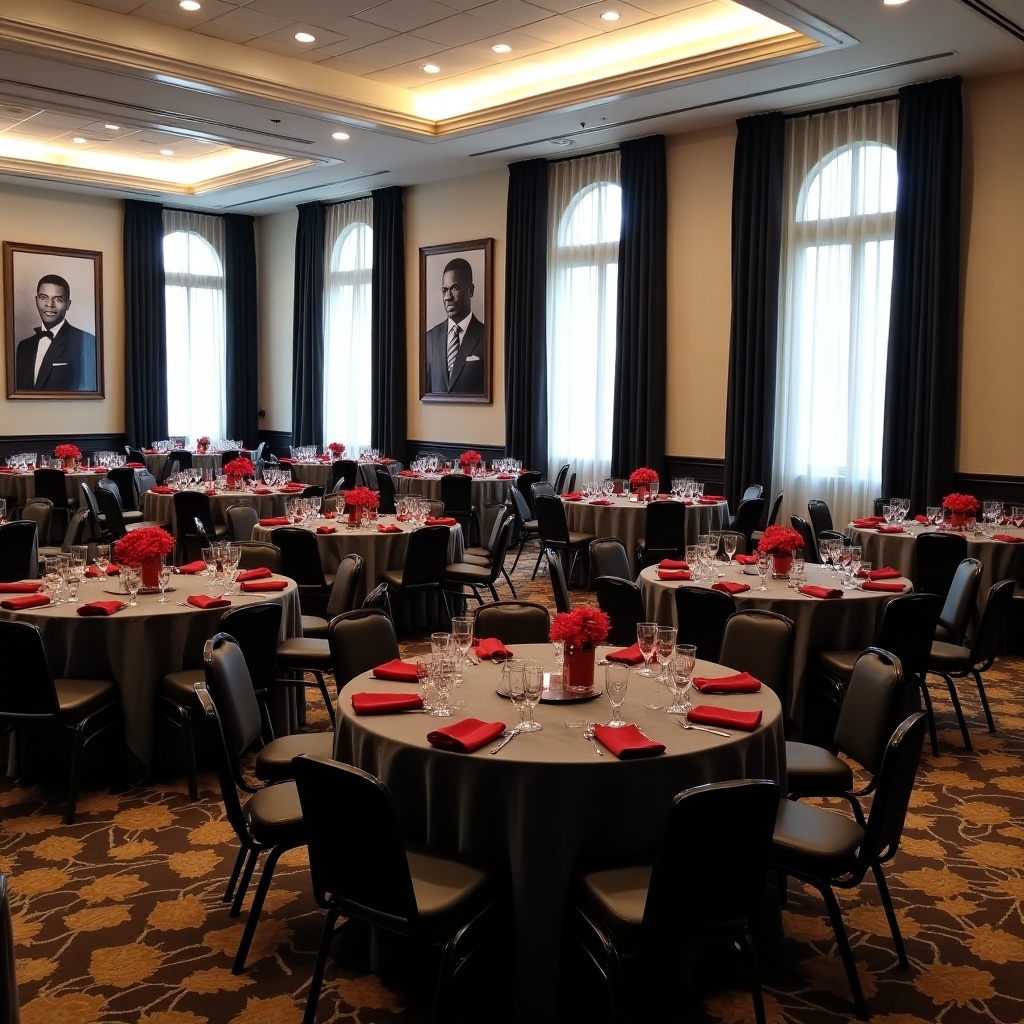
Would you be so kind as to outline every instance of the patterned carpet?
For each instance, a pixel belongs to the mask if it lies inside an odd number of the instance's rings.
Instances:
[[[323,917],[310,895],[303,851],[286,854],[279,864],[244,976],[229,971],[245,917],[232,921],[220,899],[237,846],[223,815],[213,772],[201,777],[201,800],[189,805],[184,782],[168,773],[145,788],[117,792],[87,780],[74,826],[63,826],[60,788],[19,788],[9,779],[0,780],[0,871],[10,875],[22,1024],[124,1022],[134,1024],[291,1024],[300,1020]],[[987,675],[997,734],[984,733],[977,695],[961,687],[976,752],[965,754],[947,699],[935,690],[942,753],[936,759],[926,747],[900,852],[887,873],[910,959],[910,970],[899,969],[873,882],[840,897],[862,980],[876,1024],[915,1024],[919,1022],[1020,1024],[1024,1010],[1024,658],[1005,658]],[[771,1024],[831,1024],[853,1018],[848,988],[823,905],[815,892],[793,887],[782,920],[785,938],[769,945],[761,960]],[[654,964],[634,981],[635,1016],[640,1021],[675,1019],[736,1024],[752,1020],[751,1002],[731,957],[714,950],[692,974],[700,981],[685,991],[679,964]],[[410,951],[401,976],[387,979],[329,964],[317,1020],[368,1024],[422,1024],[429,1020],[429,959]],[[457,990],[452,1019],[462,1024],[506,1022],[508,953],[498,943],[466,969]],[[566,963],[564,1022],[606,1020],[599,980],[571,957]],[[520,594],[551,604],[548,580],[539,579]],[[327,727],[323,708],[310,701],[310,728]],[[405,645],[406,653],[421,646],[414,638]]]

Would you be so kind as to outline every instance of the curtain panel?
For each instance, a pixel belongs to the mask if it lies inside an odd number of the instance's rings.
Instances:
[[[298,222],[296,232],[293,320],[292,445],[321,445],[323,437],[322,401],[323,387],[323,319],[325,208],[320,202],[298,205]]]
[[[225,226],[226,347],[226,437],[239,439],[251,447],[256,447],[259,427],[258,370],[257,281],[254,220],[251,216],[229,214],[224,216]]]
[[[650,466],[664,476],[666,400],[667,272],[667,187],[664,136],[656,135],[620,143],[621,222],[618,260],[615,395],[612,431],[612,474],[626,476],[637,466]]]
[[[882,486],[884,494],[908,497],[914,511],[936,504],[953,489],[957,428],[960,309],[960,242],[963,115],[960,77],[905,87],[900,90],[897,157],[898,185],[882,455]]]
[[[546,260],[548,201],[548,169],[546,160],[536,159],[510,164],[507,209],[505,288],[505,454],[520,459],[525,466],[540,468],[546,466],[548,442],[546,348],[547,343],[546,314],[547,269]]]

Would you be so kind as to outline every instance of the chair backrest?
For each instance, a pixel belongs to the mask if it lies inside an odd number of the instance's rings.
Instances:
[[[541,480],[542,474],[538,471],[527,471],[519,474],[515,486],[525,499],[529,510],[529,515],[524,516],[524,520],[528,521],[536,518],[536,512],[533,504],[532,485]]]
[[[359,675],[400,656],[399,648],[393,622],[386,612],[378,608],[360,608],[334,616],[328,627],[327,635],[336,683],[338,690]]]
[[[358,470],[358,465],[355,460],[347,459],[342,459],[334,462],[332,466],[331,489],[353,489],[356,485]]]
[[[903,672],[898,658],[876,647],[868,647],[857,660],[839,713],[833,745],[835,751],[850,756],[873,775],[877,774],[895,724],[893,715],[903,687]]]
[[[731,527],[735,531],[743,534],[749,547],[751,535],[760,523],[764,510],[765,501],[762,496],[741,501]]]
[[[485,506],[481,520],[481,537],[486,538],[483,545],[489,552],[493,553],[499,543],[501,529],[506,519],[512,518],[512,510],[510,505],[504,501],[500,503],[489,503]],[[515,525],[513,519],[513,530]]]
[[[893,597],[885,606],[875,641],[874,646],[895,655],[899,659],[904,678],[909,683],[922,683],[926,671],[942,601],[936,594],[906,594]]]
[[[169,455],[165,458],[160,474],[160,483],[166,483],[168,479],[176,473],[182,468],[177,458]]]
[[[377,467],[376,472],[377,488],[379,492],[379,513],[394,515],[396,511],[395,503],[396,489],[394,479],[387,469]]]
[[[61,549],[64,553],[70,553],[72,546],[84,544],[96,539],[98,532],[95,527],[90,508],[78,508],[72,516],[62,542]]]
[[[125,536],[127,529],[121,507],[119,495],[116,485],[112,484],[107,485],[107,481],[101,480],[97,488],[95,495],[99,508],[104,518],[104,527],[114,540]]]
[[[13,929],[6,875],[0,874],[0,975],[3,979],[3,983],[0,987],[0,1024],[18,1024],[20,1014]]]
[[[410,930],[417,917],[417,904],[401,832],[389,790],[380,781],[358,768],[304,753],[293,760],[293,772],[302,811],[314,897],[322,906],[335,905],[356,918],[402,932]],[[351,822],[359,822],[359,841],[353,842]]]
[[[175,514],[177,539],[199,536],[195,518],[199,519],[208,537],[214,537],[214,522],[210,500],[206,494],[199,491],[177,491],[172,498]]]
[[[221,451],[221,464],[222,466],[235,459],[239,458],[241,454],[240,450],[236,449],[230,449]]]
[[[36,625],[22,621],[0,619],[0,649],[8,666],[0,678],[0,718],[32,719],[58,718],[60,709],[56,688],[48,663],[41,634]]]
[[[642,596],[638,585],[630,580],[613,577],[599,577],[594,580],[594,587],[599,607],[608,615],[611,621],[611,627],[607,642],[612,645],[621,647],[630,646],[637,641],[637,624],[647,619]]]
[[[763,497],[764,486],[760,484],[753,484],[746,487],[741,496],[740,500],[741,504],[745,501],[758,499]]]
[[[569,464],[563,464],[557,472],[554,484],[554,489],[555,493],[560,495],[565,492],[565,486],[570,468]]]
[[[473,505],[472,496],[472,477],[459,473],[452,473],[441,477],[440,482],[440,494],[446,510],[449,515],[462,514],[468,514]]]
[[[774,691],[780,698],[784,711],[789,708],[790,681],[795,629],[793,621],[782,614],[760,609],[736,611],[725,625],[719,662],[736,670],[748,672]]]
[[[834,529],[832,517],[827,503],[820,499],[810,499],[807,504],[808,514],[808,519],[816,537],[820,537],[823,530],[831,531]]]
[[[293,579],[299,586],[326,587],[326,581],[315,533],[299,527],[278,527],[273,532],[273,539],[281,553],[281,573]]]
[[[517,526],[521,529],[525,523],[532,521],[535,517],[526,498],[518,488],[510,487],[509,492],[512,504],[513,514],[516,518],[517,522]]]
[[[402,589],[413,587],[426,587],[440,584],[443,580],[448,563],[448,549],[450,538],[450,527],[442,525],[419,528],[410,534],[402,575]]]
[[[258,691],[269,691],[276,684],[276,652],[279,639],[283,609],[281,603],[263,602],[258,604],[246,604],[229,610],[222,616],[219,626],[219,631],[230,635],[236,640],[245,659],[253,687]]]
[[[780,491],[776,496],[772,504],[769,516],[767,522],[767,526],[775,525],[777,520],[783,499],[783,492]]]
[[[136,481],[136,469],[125,466],[110,469],[104,479],[114,484],[118,487],[122,508],[126,510],[139,511],[138,493]]]
[[[681,558],[686,543],[684,523],[686,506],[677,501],[665,500],[649,502],[645,514],[644,539],[644,564],[651,564],[663,558]]]
[[[1008,613],[1012,603],[1016,582],[1012,578],[995,583],[989,590],[984,608],[972,638],[971,649],[971,661],[974,666],[990,663],[1001,651]]]
[[[964,558],[957,567],[950,584],[938,620],[938,624],[952,639],[952,643],[961,644],[967,632],[975,607],[982,569],[981,561],[973,558]]]
[[[169,456],[168,461],[172,458],[178,463],[178,469],[181,470],[193,468],[193,460],[192,453],[186,449],[182,448],[175,448]]]
[[[149,470],[137,470],[135,473],[135,483],[140,499],[145,492],[158,484],[155,477]]]
[[[753,931],[764,905],[770,849],[780,793],[778,785],[768,779],[714,782],[686,790],[674,797],[652,868],[642,920],[642,942],[646,948],[669,949],[689,940],[717,940]]]
[[[129,446],[125,446],[127,461],[138,463],[142,465],[146,465],[145,455],[139,448],[133,448]]]
[[[378,490],[378,482],[377,471],[379,467],[375,463],[369,462],[357,463],[358,469],[358,474],[362,482],[362,484],[374,490]]]
[[[389,599],[388,596],[388,586],[385,582],[376,586],[367,595],[362,602],[360,607],[363,609],[374,609],[383,611],[388,614]]]
[[[224,514],[228,527],[231,541],[247,541],[253,539],[253,532],[259,521],[259,512],[257,508],[251,505],[240,503],[236,503],[227,507]]]
[[[726,623],[736,610],[735,601],[731,594],[704,587],[680,585],[675,592],[676,617],[678,625],[677,634],[677,644],[693,644],[697,649],[696,655],[699,659],[715,661],[719,660]]]
[[[83,481],[80,485],[80,491],[82,495],[84,505],[89,508],[98,524],[100,523],[100,510],[94,493],[91,487]]]
[[[566,490],[569,493],[573,493],[575,489],[577,477],[577,473],[573,472],[570,477]]]
[[[19,518],[24,521],[31,521],[35,523],[37,528],[37,536],[44,543],[48,543],[53,512],[53,506],[49,499],[43,498],[32,498],[27,501],[23,507]]]
[[[571,611],[571,602],[560,555],[551,549],[545,549],[545,556],[548,566],[556,612],[566,612]]]
[[[552,496],[557,496],[557,492],[550,481],[542,479],[531,485],[531,494],[533,499],[534,507],[536,509],[536,500],[539,495]]]
[[[809,523],[801,516],[794,514],[790,516],[792,528],[802,535],[805,563],[811,563],[820,564],[821,558],[814,533]]]
[[[607,536],[594,539],[589,546],[589,552],[591,571],[594,576],[606,576],[632,580],[633,576],[624,542],[619,537]]]
[[[27,520],[15,520],[0,525],[0,582],[14,582],[26,579],[37,579],[39,575],[38,530],[35,522]]]
[[[240,552],[239,569],[249,569],[263,567],[269,569],[274,573],[279,573],[281,564],[281,553],[277,545],[267,541],[239,541]]]
[[[62,469],[40,468],[34,471],[34,496],[48,498],[52,503],[54,508],[68,509],[69,505],[67,490],[66,477]]]
[[[537,494],[534,503],[542,546],[567,546],[569,542],[569,533],[566,516],[562,500],[556,496],[543,494]]]
[[[967,539],[960,533],[927,532],[919,534],[915,540],[915,567],[914,580],[915,592],[935,593],[945,600],[958,567],[968,555]]]
[[[335,577],[326,608],[326,618],[331,619],[340,614],[353,610],[355,606],[355,598],[364,566],[364,559],[358,553],[350,552],[342,558],[335,573]]]
[[[474,635],[478,638],[495,638],[505,644],[548,643],[550,638],[550,613],[544,605],[528,601],[506,600],[483,605],[476,613]]]

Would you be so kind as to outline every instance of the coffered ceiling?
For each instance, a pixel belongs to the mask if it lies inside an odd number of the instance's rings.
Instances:
[[[109,195],[153,198],[199,209],[269,212],[314,199],[341,199],[389,184],[407,185],[499,167],[523,158],[588,152],[643,133],[692,131],[768,109],[792,110],[892,92],[903,84],[956,74],[970,77],[1024,67],[1024,27],[1020,0],[912,0],[893,6],[878,0],[744,0],[604,0],[195,0],[189,12],[176,0],[0,0],[0,179]]]

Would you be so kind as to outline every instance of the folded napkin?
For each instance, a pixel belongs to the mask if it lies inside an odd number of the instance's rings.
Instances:
[[[671,570],[687,570],[690,568],[688,564],[685,560],[671,559],[662,559],[658,564],[658,569]]]
[[[727,500],[725,495],[708,495],[706,494],[702,496],[702,500],[707,501],[711,501],[718,502]]]
[[[592,505],[603,506],[611,505],[613,502],[609,499],[594,499],[588,503]]]
[[[843,594],[842,590],[838,588],[832,588],[816,585],[806,585],[798,588],[798,592],[807,596],[825,599],[832,599],[841,598]]]
[[[598,724],[594,726],[594,737],[604,746],[620,759],[631,759],[658,755],[665,751],[665,745],[649,739],[641,733],[637,726],[632,724],[616,728]]]
[[[613,662],[631,665],[636,665],[640,664],[644,661],[644,657],[640,652],[638,643],[635,643],[629,647],[611,652],[606,656],[607,660]]]
[[[373,674],[375,678],[394,681],[417,682],[417,668],[415,664],[404,661],[400,658],[396,658],[373,669]]]
[[[882,523],[884,523],[884,517],[878,516],[871,516],[869,517],[863,517],[853,520],[853,525],[860,528],[871,527],[877,526]]]
[[[289,485],[284,485],[279,488],[279,492],[287,494],[290,493],[298,493],[304,490],[306,486],[299,484],[293,484]]]
[[[18,610],[49,605],[51,600],[49,596],[44,594],[33,594],[27,595],[19,596],[0,601],[0,608],[7,610]]]
[[[91,470],[95,474],[105,474],[108,472],[108,468],[103,466],[95,467]]]
[[[279,463],[288,464],[295,462],[296,460],[290,457],[280,457],[278,460]]]
[[[888,581],[876,581],[870,580],[861,584],[861,589],[868,591],[902,593],[905,588],[905,584]]]
[[[277,517],[261,518],[258,525],[266,527],[285,526],[290,525],[290,520],[285,516],[275,516]]]
[[[457,524],[457,520],[453,517],[444,516],[438,517],[427,516],[425,520],[425,525],[430,526],[453,526]]]
[[[186,600],[189,605],[202,609],[221,608],[230,607],[230,601],[224,598],[217,598],[207,595],[191,595]]]
[[[687,714],[688,720],[697,724],[719,726],[749,731],[753,730],[760,724],[762,717],[762,711],[740,711],[709,705],[699,705],[692,708]]]
[[[736,554],[734,557],[734,561],[742,565],[757,565],[757,556],[754,554]]]
[[[712,585],[711,589],[721,591],[733,595],[739,594],[749,590],[750,588],[749,584],[725,580],[721,580]]]
[[[583,496],[582,492],[570,492],[562,495],[563,501],[569,501],[574,502],[582,500]]]
[[[504,722],[484,722],[475,718],[467,718],[446,727],[431,731],[426,738],[433,746],[446,750],[461,752],[473,752],[502,734],[505,728]]]
[[[173,489],[171,487],[164,485],[156,485],[147,489],[152,493],[162,495],[170,495],[174,493]]]
[[[718,504],[720,500],[725,500],[712,496],[702,496],[698,498],[698,503],[703,505]]]
[[[323,525],[316,528],[316,533],[322,535],[327,535],[337,533],[337,527],[329,525]]]
[[[259,495],[267,495],[273,493],[270,487],[262,486],[258,486],[253,488],[253,493]]]
[[[1024,537],[1000,533],[993,535],[993,539],[1007,543],[1019,543],[1024,542]]]
[[[883,524],[885,523],[874,526],[878,533],[887,534],[897,534],[905,532],[903,525],[887,524]]]
[[[490,659],[494,661],[506,660],[513,657],[513,652],[506,647],[498,638],[477,638],[473,643],[474,652],[482,659]]]
[[[272,576],[271,570],[265,566],[261,566],[240,572],[236,578],[239,583],[244,582],[248,582],[268,578]]]
[[[282,591],[287,588],[288,581],[283,579],[279,580],[269,579],[262,579],[243,582],[240,586],[241,591],[246,593]]]
[[[718,694],[743,693],[758,692],[761,687],[760,681],[746,672],[716,678],[706,677],[694,677],[692,681],[695,688],[703,693]]]
[[[86,574],[93,578],[99,578],[105,576],[110,576],[119,575],[119,566],[113,563],[109,563],[105,570],[94,564],[88,567]]]
[[[691,573],[687,570],[667,570],[658,568],[657,575],[660,580],[667,581],[687,581],[691,579]]]
[[[421,475],[418,471],[408,470],[404,469],[399,471],[398,471],[397,475],[401,477],[413,478],[417,478]]]
[[[138,469],[145,469],[145,464],[137,462],[126,462],[125,465],[127,468]]]
[[[178,573],[190,575],[201,573],[206,569],[206,563],[202,560],[197,560],[178,567]]]
[[[212,497],[216,496],[217,492],[215,488],[206,488],[203,493],[207,496]]]
[[[880,580],[888,580],[900,578],[902,574],[896,569],[890,566],[886,566],[881,568],[869,571],[867,574],[867,578],[873,581]],[[863,575],[859,571],[858,576]]]
[[[111,600],[113,601],[100,601],[84,604],[77,608],[77,614],[83,616],[109,616],[119,611],[126,606],[124,602]]]
[[[914,520],[918,523],[924,525],[928,525],[932,522],[926,515],[918,514],[914,516]]]
[[[41,581],[30,581],[10,582],[0,583],[0,593],[31,594],[37,593],[43,585]]]
[[[514,477],[510,474],[497,474],[495,478],[497,480],[510,480]]]
[[[388,524],[380,523],[377,528],[377,532],[382,533],[399,533],[404,531],[396,524]]]
[[[424,701],[420,695],[412,693],[372,693],[361,692],[351,694],[351,704],[356,715],[384,714],[412,710],[422,710]]]
[[[333,519],[337,517],[337,514],[336,510],[328,509],[322,512],[322,517],[326,519]]]

